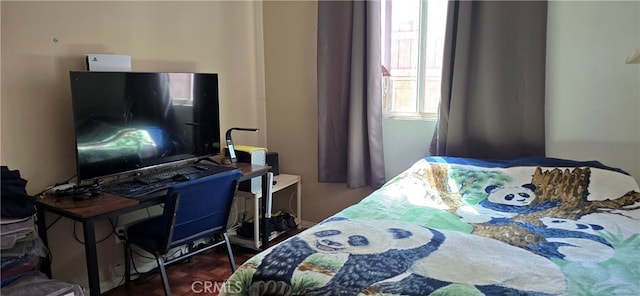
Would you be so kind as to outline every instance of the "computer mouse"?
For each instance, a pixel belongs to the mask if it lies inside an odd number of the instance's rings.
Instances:
[[[187,181],[189,180],[189,176],[184,174],[177,174],[172,177],[172,179],[175,181],[180,181],[178,182]]]

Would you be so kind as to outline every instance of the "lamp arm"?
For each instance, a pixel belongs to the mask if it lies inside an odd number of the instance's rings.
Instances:
[[[229,153],[229,157],[232,164],[233,163],[237,162],[237,159],[231,135],[232,130],[251,131],[258,131],[258,129],[256,128],[248,128],[232,127],[226,131],[225,138],[227,146],[227,149]]]
[[[225,137],[226,140],[230,140],[231,138],[231,132],[234,130],[251,131],[257,131],[260,129],[254,128],[249,128],[231,127],[233,128],[229,128],[226,132]]]

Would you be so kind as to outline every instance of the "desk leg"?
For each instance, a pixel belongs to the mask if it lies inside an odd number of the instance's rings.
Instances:
[[[261,250],[265,250],[268,246],[269,237],[269,233],[267,225],[266,213],[267,205],[267,200],[266,195],[269,189],[270,184],[268,184],[268,179],[267,172],[261,176],[262,182],[261,211],[261,225],[263,225],[261,236]]]
[[[254,246],[256,250],[260,250],[261,246],[262,232],[260,232],[260,226],[265,226],[261,223],[264,223],[264,220],[256,220],[253,224],[253,230]],[[253,217],[259,217],[262,215],[261,206],[261,198],[260,198],[256,195],[255,194],[253,199],[254,201]]]
[[[301,207],[302,187],[301,181],[302,182],[301,178],[300,178],[297,183],[297,188],[296,186],[297,194],[297,199],[296,197],[297,207],[296,205],[297,212],[298,218],[297,216],[298,222],[297,220],[298,224],[297,229],[301,229],[302,227]]]
[[[48,241],[45,217],[45,212],[43,208],[37,205],[37,220],[38,232],[39,236],[47,250],[50,252]],[[42,262],[40,267],[40,271],[44,273],[48,278],[52,279],[51,264],[51,254],[50,253]]]
[[[87,268],[89,289],[90,295],[100,295],[100,285],[97,255],[97,248],[95,236],[95,229],[93,220],[85,220],[83,223],[84,240],[86,260]]]

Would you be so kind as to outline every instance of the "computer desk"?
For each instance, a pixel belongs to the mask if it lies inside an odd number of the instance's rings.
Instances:
[[[100,284],[95,231],[95,222],[159,204],[164,202],[164,194],[156,194],[150,198],[135,199],[103,193],[86,200],[76,201],[70,198],[58,199],[53,196],[45,196],[37,200],[37,220],[39,236],[48,249],[48,243],[45,216],[47,211],[82,223],[88,281],[90,295],[100,295]],[[240,169],[243,174],[238,181],[244,181],[261,175],[262,181],[262,192],[268,192],[267,174],[271,167],[245,163],[236,163],[232,165]],[[41,266],[41,271],[51,278],[51,262],[45,259]],[[262,197],[261,210],[262,223],[264,223],[267,199]],[[267,245],[269,234],[263,231],[261,235],[262,249]]]

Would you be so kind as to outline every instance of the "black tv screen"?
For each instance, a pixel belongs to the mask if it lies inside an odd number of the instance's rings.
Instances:
[[[98,181],[102,178],[163,166],[174,165],[179,162],[212,156],[220,153],[220,138],[218,76],[212,73],[118,72],[95,72],[71,71],[70,76],[76,143],[77,177],[79,185]]]

